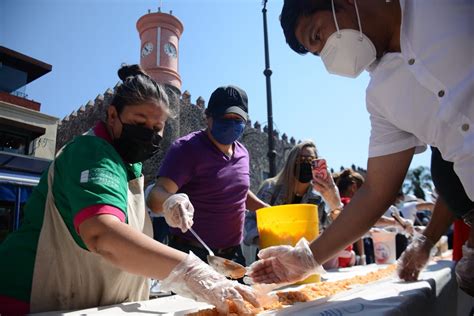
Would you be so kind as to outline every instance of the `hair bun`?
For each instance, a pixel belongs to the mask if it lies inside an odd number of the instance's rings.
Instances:
[[[123,63],[121,67],[118,71],[118,75],[121,80],[124,81],[129,77],[135,77],[133,76],[141,75],[148,76],[144,70],[142,69],[140,65],[136,64],[130,65],[124,64]]]
[[[351,173],[353,172],[352,169],[346,168],[348,169],[344,169],[339,175],[342,179],[342,177],[347,177],[353,174]]]

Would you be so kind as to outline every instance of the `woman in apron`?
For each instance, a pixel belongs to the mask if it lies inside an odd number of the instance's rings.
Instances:
[[[142,162],[154,155],[157,151],[168,114],[168,98],[163,88],[155,82],[138,65],[122,66],[118,73],[123,82],[117,87],[113,98],[107,110],[105,122],[99,122],[93,129],[69,142],[59,153],[41,179],[25,208],[24,220],[20,229],[9,236],[0,246],[0,315],[13,315],[58,310],[70,310],[115,304],[130,301],[148,300],[149,294],[148,278],[163,280],[162,287],[178,294],[215,305],[221,312],[226,312],[226,299],[234,300],[242,312],[246,312],[244,299],[258,305],[250,288],[231,282],[216,272],[191,253],[187,254],[168,247],[152,239],[152,228],[150,220],[145,211],[142,168]]]

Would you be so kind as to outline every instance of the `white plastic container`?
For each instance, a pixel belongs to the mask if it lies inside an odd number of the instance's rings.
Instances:
[[[374,246],[374,250],[375,260],[377,264],[390,264],[396,262],[396,232],[392,232],[384,230],[377,230],[371,232],[372,237]]]

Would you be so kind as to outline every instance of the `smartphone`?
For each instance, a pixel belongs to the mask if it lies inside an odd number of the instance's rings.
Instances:
[[[312,168],[313,178],[319,178],[325,180],[328,178],[327,164],[325,159],[321,158],[320,159],[316,159],[312,161]]]

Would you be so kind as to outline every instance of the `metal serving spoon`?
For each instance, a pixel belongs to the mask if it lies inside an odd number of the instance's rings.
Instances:
[[[215,256],[213,252],[206,244],[197,234],[191,227],[189,230],[198,240],[202,244],[209,254],[207,258],[209,265],[213,267],[216,271],[230,278],[234,279],[238,279],[243,277],[247,271],[245,267],[237,263],[227,259],[221,257]]]

